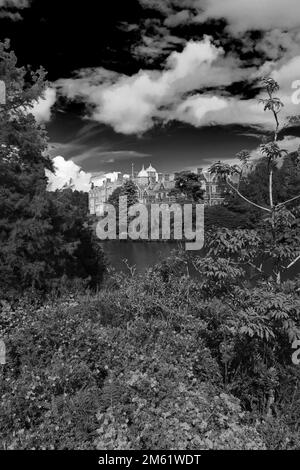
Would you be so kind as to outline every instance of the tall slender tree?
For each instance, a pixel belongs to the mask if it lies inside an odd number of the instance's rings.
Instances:
[[[253,207],[260,210],[264,215],[263,221],[258,230],[261,241],[256,248],[256,254],[260,254],[260,258],[268,257],[273,261],[274,275],[278,283],[280,283],[282,273],[288,270],[300,260],[300,225],[298,204],[300,200],[300,187],[296,188],[299,175],[299,157],[294,158],[296,176],[293,189],[294,194],[283,200],[275,199],[276,177],[278,170],[278,163],[289,153],[279,146],[278,139],[280,129],[279,113],[284,105],[275,94],[279,89],[278,83],[273,78],[265,78],[262,82],[268,96],[264,99],[260,100],[264,107],[264,111],[268,111],[272,113],[275,122],[274,133],[261,146],[262,159],[265,166],[267,179],[266,183],[267,195],[265,191],[261,200],[256,201],[244,194],[241,188],[241,184],[235,185],[232,180],[232,175],[239,175],[241,180],[245,169],[251,163],[251,155],[246,151],[241,152],[237,155],[242,165],[230,165],[219,162],[212,165],[210,169],[211,173],[217,174],[223,178],[230,190],[244,202]],[[262,266],[256,268],[261,272]],[[287,163],[286,158],[285,166],[291,166]],[[246,238],[250,235],[245,233]]]

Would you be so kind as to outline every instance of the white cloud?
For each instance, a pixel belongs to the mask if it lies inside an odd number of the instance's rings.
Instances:
[[[182,45],[187,42],[183,39],[178,37],[170,34],[167,28],[160,27],[155,29],[155,34],[151,35],[148,35],[146,30],[144,34],[142,34],[141,41],[138,45],[135,45],[132,49],[134,56],[141,58],[145,61],[150,63],[154,61],[159,57],[169,55],[178,45]]]
[[[198,14],[197,21],[204,22],[210,19],[225,19],[228,23],[230,31],[237,34],[250,30],[269,30],[277,28],[285,30],[295,28],[300,26],[299,4],[299,0],[242,0],[204,0],[199,2],[199,9],[203,7],[203,11]]]
[[[176,109],[171,117],[190,124],[196,127],[213,124],[226,125],[233,124],[237,124],[253,126],[263,126],[270,129],[273,125],[272,116],[268,113],[264,113],[262,105],[256,99],[250,100],[241,100],[232,97],[228,98],[223,98],[216,96],[211,96],[195,95],[182,102]]]
[[[117,180],[119,172],[103,173],[104,172],[96,173],[91,173],[83,171],[80,166],[75,163],[71,160],[65,160],[65,158],[61,156],[57,156],[52,160],[53,162],[55,171],[53,173],[48,170],[45,171],[48,179],[48,191],[55,191],[63,188],[67,184],[71,184],[75,190],[86,192],[90,190],[92,182],[96,186],[101,186],[105,180],[109,179],[113,182]]]
[[[54,104],[55,104],[56,98],[56,90],[53,88],[48,88],[45,93],[45,94],[44,98],[40,98],[33,106],[29,111],[33,114],[38,122],[46,122],[50,121],[51,117],[51,109]]]
[[[294,57],[277,69],[275,69],[272,73],[273,78],[279,82],[281,87],[286,90],[287,88],[291,89],[291,83],[295,80],[300,78],[300,55]]]
[[[192,0],[139,0],[142,6],[158,10],[162,14],[166,16],[165,24],[171,27],[187,22],[205,22],[212,19],[226,19],[230,32],[237,34],[252,30],[270,31],[274,29],[279,29],[283,31],[291,30],[300,26],[299,4],[299,0]]]
[[[198,127],[211,124],[218,125],[227,125],[236,124],[253,127],[261,127],[269,131],[273,129],[275,125],[274,118],[271,112],[265,111],[263,105],[259,100],[261,98],[266,98],[266,92],[262,89],[259,95],[253,99],[241,99],[232,96],[204,95],[195,94],[181,102],[170,116],[170,120],[175,118],[180,121],[186,122],[194,126]],[[297,79],[297,71],[300,70],[300,55],[281,67],[272,71],[269,66],[270,75],[281,84],[280,90],[276,94],[281,100],[284,105],[279,115],[280,127],[287,124],[289,116],[295,116],[300,114],[300,106],[292,103],[292,94],[296,90],[291,88],[292,82]],[[256,76],[260,77],[264,76],[265,69],[257,71]]]
[[[46,175],[48,179],[48,190],[53,191],[58,189],[62,189],[65,184],[70,183],[70,179],[74,185],[75,189],[81,191],[89,192],[90,186],[91,174],[85,172],[77,165],[71,160],[65,160],[62,156],[58,156],[53,159],[53,161],[55,172],[53,173],[46,169]]]
[[[29,7],[31,0],[0,0],[0,8],[6,8],[21,9]]]
[[[227,108],[227,102],[225,99],[215,96],[211,96],[195,95],[188,98],[179,105],[175,110],[172,119],[176,119],[180,121],[189,123],[197,127],[205,123],[207,118],[208,114],[214,112],[218,112],[222,109]]]
[[[175,27],[179,25],[191,22],[192,18],[192,13],[188,10],[182,10],[178,12],[173,14],[172,14],[166,18],[164,24],[170,28]]]
[[[246,53],[255,51],[264,54],[268,59],[275,60],[283,59],[287,60],[299,54],[300,44],[300,35],[299,31],[300,21],[300,7],[299,0],[245,0],[139,0],[142,6],[158,10],[165,17],[164,25],[170,29],[182,24],[189,24],[204,23],[210,20],[225,20],[227,24],[226,30],[243,42],[242,48]],[[151,49],[152,54],[159,58],[160,43],[163,44],[164,38],[171,34],[169,30],[164,32],[163,37],[159,34],[159,28],[163,29],[161,25],[161,20],[152,18],[148,20],[151,26],[150,31],[154,28],[154,37],[147,39],[155,41],[155,48]],[[249,33],[255,29],[261,32],[263,36],[253,39]],[[147,52],[147,46],[140,46],[142,52]]]
[[[290,9],[299,10],[299,1],[288,0],[284,5],[276,0],[272,1],[272,12],[269,16],[270,0],[263,0],[250,2],[242,0],[230,0],[184,1],[183,10],[178,12],[178,3],[174,0],[170,0],[160,7],[155,0],[144,0],[143,4],[161,9],[168,19],[179,19],[181,12],[186,18],[186,12],[202,8],[198,21],[209,17],[226,18],[230,26],[237,33],[251,29],[252,24],[265,29],[265,33],[261,40],[248,46],[267,54],[271,58],[262,65],[247,66],[232,52],[225,53],[222,47],[213,44],[212,39],[207,37],[200,41],[188,41],[181,52],[174,51],[170,53],[162,70],[142,70],[131,76],[124,75],[109,71],[102,68],[78,71],[76,79],[59,80],[58,86],[63,94],[71,99],[78,99],[86,103],[90,118],[113,127],[116,132],[127,134],[141,134],[152,128],[157,122],[162,123],[174,120],[185,122],[197,127],[212,124],[236,124],[271,129],[274,124],[272,114],[264,111],[258,99],[264,97],[263,90],[256,99],[243,99],[238,96],[231,96],[225,91],[226,87],[240,81],[252,82],[270,74],[279,82],[281,88],[278,94],[285,106],[280,115],[283,123],[288,115],[299,114],[298,107],[292,103],[292,81],[299,80],[300,62],[300,34],[295,25],[300,19],[300,15],[291,15]],[[147,47],[155,52],[156,44],[148,43]],[[245,34],[245,48],[251,35]],[[268,32],[269,27],[277,28]],[[282,31],[283,26],[290,30]]]
[[[150,155],[146,153],[139,152],[130,150],[116,150],[114,151],[110,150],[112,151],[99,152],[98,155],[99,159],[101,159],[101,162],[106,163],[113,163],[117,161],[126,160],[132,159],[149,157]]]
[[[279,142],[280,148],[285,150],[289,153],[297,151],[300,145],[300,137],[290,136],[286,136],[280,141]]]
[[[10,11],[0,9],[0,19],[3,18],[7,18],[11,20],[12,21],[18,21],[22,20],[22,17],[18,12],[14,13]]]
[[[119,172],[113,172],[111,173],[103,174],[99,176],[100,175],[92,175],[91,180],[92,183],[96,186],[102,186],[102,185],[108,178],[111,182],[115,182],[118,178]]]
[[[140,4],[145,8],[149,8],[160,12],[166,15],[171,14],[175,11],[181,9],[195,8],[199,4],[199,0],[139,0]]]
[[[300,33],[297,28],[289,31],[283,31],[279,29],[275,29],[266,32],[260,40],[255,42],[255,44],[252,43],[253,48],[257,51],[266,55],[269,59],[274,60],[278,60],[282,59],[286,61],[290,59],[294,56],[299,54],[300,46]]]
[[[140,3],[143,7],[153,9],[161,12],[166,14],[173,10],[171,10],[172,1],[168,0],[139,0]]]
[[[238,124],[255,127],[260,126],[269,130],[273,129],[275,124],[273,114],[263,110],[263,106],[259,101],[260,98],[266,98],[266,92],[262,89],[259,95],[254,99],[247,100],[232,96],[204,95],[196,94],[185,99],[178,105],[170,119],[175,118],[182,121],[187,122],[197,127],[212,124],[210,123],[223,125],[232,124]],[[293,82],[300,79],[300,55],[286,62],[282,61],[276,62],[269,62],[265,64],[249,76],[250,79],[261,78],[267,75],[272,76],[280,85],[280,89],[276,94],[281,100],[284,105],[279,115],[280,125],[285,125],[289,116],[300,115],[300,107],[292,102],[292,95],[296,90],[291,88]]]
[[[173,115],[174,109],[184,98],[185,94],[204,87],[214,87],[230,85],[235,81],[248,78],[250,73],[255,70],[240,67],[239,60],[229,56],[225,58],[223,49],[215,47],[209,38],[205,37],[203,41],[196,42],[192,41],[188,42],[182,52],[172,52],[168,58],[164,70],[144,70],[130,77],[123,75],[114,75],[110,77],[108,72],[103,73],[103,69],[94,70],[91,75],[81,72],[77,79],[59,80],[58,86],[63,94],[72,99],[77,97],[92,106],[91,118],[99,122],[110,125],[118,132],[125,134],[143,133],[153,126],[156,119],[167,120]]]
[[[211,113],[210,119],[216,123],[221,124],[236,124],[254,126],[263,126],[270,129],[274,125],[271,114],[263,111],[263,107],[257,99],[247,100],[240,100],[236,98],[227,98],[227,107],[224,107],[216,113]]]
[[[17,21],[22,20],[22,17],[20,13],[15,10],[19,10],[30,7],[31,0],[0,0],[0,18],[7,18],[13,21]]]
[[[269,130],[273,129],[275,124],[273,115],[269,112],[264,112],[263,106],[259,101],[260,98],[265,98],[265,91],[262,89],[260,94],[254,99],[246,100],[235,97],[201,94],[195,94],[182,101],[174,110],[174,113],[169,116],[170,120],[175,118],[180,121],[186,122],[197,127],[205,125],[214,124],[226,125],[229,124],[237,124],[255,127],[259,126]],[[272,76],[280,85],[280,90],[275,94],[280,98],[284,105],[279,116],[281,126],[285,125],[289,116],[300,115],[300,107],[292,102],[292,95],[296,90],[291,88],[293,82],[300,79],[300,55],[286,61],[268,62],[248,76],[250,79],[261,78],[266,75]]]

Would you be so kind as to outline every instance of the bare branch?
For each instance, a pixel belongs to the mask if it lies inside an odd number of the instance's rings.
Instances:
[[[240,197],[248,203],[262,210],[266,211],[270,213],[272,212],[271,209],[261,206],[253,202],[241,194],[239,190],[236,188],[230,183],[229,182],[227,178],[226,181],[229,187],[235,191]]]
[[[269,194],[270,206],[272,209],[274,205],[273,202],[273,171],[274,170],[270,169],[269,176]]]
[[[300,254],[296,259],[289,264],[285,269],[290,269],[294,264],[300,260]]]
[[[300,198],[300,195],[296,196],[282,203],[279,203],[276,207],[276,209],[285,205],[296,200]]]

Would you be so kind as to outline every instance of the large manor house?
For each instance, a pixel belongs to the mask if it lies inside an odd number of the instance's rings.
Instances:
[[[130,180],[134,182],[138,191],[138,198],[140,203],[148,204],[155,203],[175,203],[177,198],[170,194],[171,190],[175,188],[175,174],[164,173],[160,173],[150,164],[148,168],[143,168],[137,173],[132,170],[131,174],[116,173],[113,177],[92,177],[91,182],[91,188],[89,194],[89,211],[91,215],[102,215],[104,210],[104,206],[108,199],[118,187],[122,186],[125,182]],[[222,185],[218,182],[217,177],[199,167],[197,171],[205,193],[204,203],[207,205],[217,205],[223,203],[223,192]]]

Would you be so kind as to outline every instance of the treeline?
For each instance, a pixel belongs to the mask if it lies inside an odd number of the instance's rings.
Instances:
[[[262,212],[242,199],[227,186],[225,182],[219,179],[219,183],[222,187],[224,199],[223,203],[219,205],[205,206],[205,216],[204,221],[206,231],[215,227],[224,227],[230,229],[248,229],[257,228],[263,217]],[[275,203],[280,203],[300,194],[299,153],[295,151],[283,157],[280,166],[274,167],[273,186],[273,194]],[[267,206],[269,201],[269,192],[268,188],[269,178],[267,161],[261,157],[253,166],[240,180],[238,186],[241,193],[258,204]],[[175,188],[169,192],[169,197],[174,196],[178,204],[191,203],[189,204],[203,203],[205,195],[199,175],[186,171],[175,174]],[[127,196],[128,202],[128,208],[138,202],[138,190],[135,184],[130,181],[115,190],[108,200],[116,209],[117,223],[119,218],[119,196]],[[171,212],[171,235],[173,235],[173,226],[174,218]],[[149,226],[151,221],[149,217]]]
[[[281,203],[300,194],[300,180],[299,163],[300,159],[298,150],[282,157],[280,165],[274,167],[273,172],[273,196],[275,205]],[[217,226],[224,226],[230,228],[255,228],[263,216],[262,211],[249,204],[235,193],[228,191],[225,197],[224,204],[227,209],[223,212],[229,215],[230,225],[229,227],[219,211],[221,218],[219,223],[216,221]],[[260,205],[267,207],[269,202],[269,183],[268,162],[264,157],[256,162],[254,166],[241,180],[239,186],[240,192],[249,199]],[[235,219],[235,226],[232,218],[233,216]]]
[[[47,85],[44,70],[33,72],[17,65],[17,59],[7,43],[0,43],[0,79],[6,83],[6,104],[0,106],[0,289],[2,298],[11,298],[30,291],[42,294],[58,289],[78,279],[91,286],[97,285],[101,279],[104,269],[103,255],[87,224],[87,201],[85,195],[68,191],[51,193],[47,192],[47,180],[45,176],[45,169],[53,171],[52,163],[47,154],[47,136],[44,128],[37,123],[30,111],[34,103],[43,96]]]

